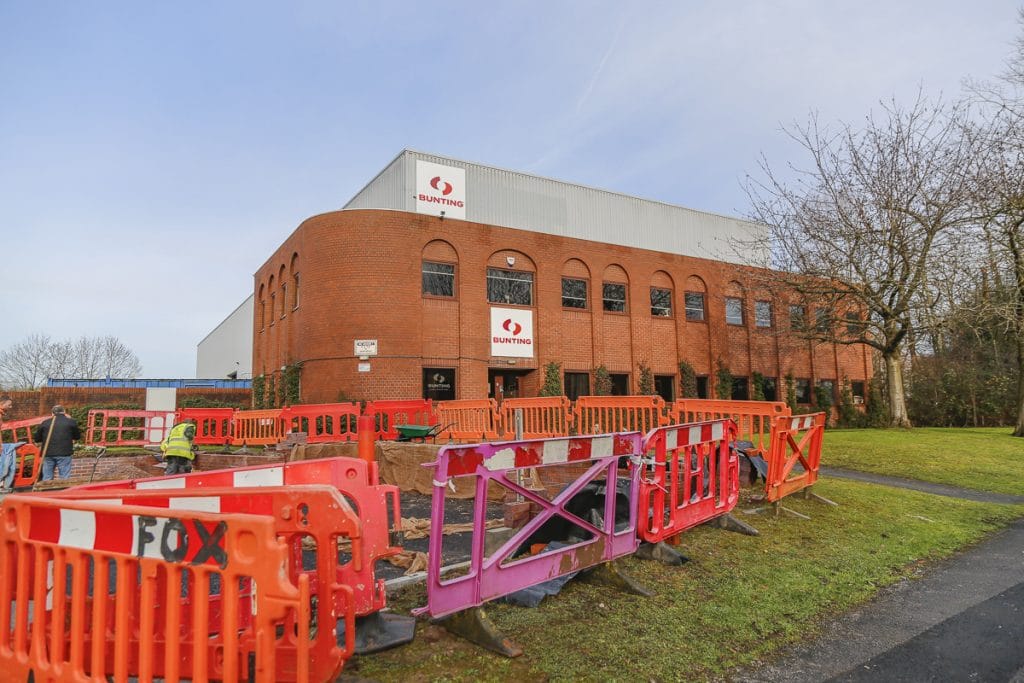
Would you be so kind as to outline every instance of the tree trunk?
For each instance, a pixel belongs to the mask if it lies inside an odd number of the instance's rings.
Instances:
[[[1024,437],[1024,335],[1019,332],[1017,336],[1016,345],[1018,383],[1017,384],[1017,418],[1013,436],[1020,437]],[[1018,328],[1019,331],[1024,328]]]
[[[901,360],[897,352],[882,355],[886,371],[886,383],[889,400],[889,426],[908,428],[912,426],[907,412]]]

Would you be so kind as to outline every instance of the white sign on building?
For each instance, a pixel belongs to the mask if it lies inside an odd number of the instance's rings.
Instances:
[[[493,307],[491,311],[490,337],[491,341],[491,356],[519,357],[530,358],[534,357],[533,310],[527,309],[519,309],[499,308]]]
[[[446,217],[465,219],[465,206],[466,190],[464,169],[425,161],[416,160],[416,193],[415,212],[438,216],[443,212]]]
[[[378,356],[378,339],[356,339],[354,342],[354,354],[356,357],[373,356]]]

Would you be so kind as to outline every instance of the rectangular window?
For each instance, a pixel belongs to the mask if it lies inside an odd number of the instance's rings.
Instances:
[[[587,297],[588,281],[583,279],[566,278],[562,277],[562,308],[587,309]]]
[[[578,372],[564,372],[564,386],[565,394],[569,399],[574,401],[581,396],[586,396],[590,394],[589,383],[589,374]]]
[[[696,380],[697,398],[705,399],[709,398],[709,380],[708,376],[696,376]]]
[[[827,333],[831,327],[831,316],[829,310],[825,308],[815,308],[815,330],[819,333]]]
[[[777,382],[775,378],[767,377],[763,379],[762,390],[766,401],[778,401]]]
[[[650,291],[651,309],[652,316],[665,317],[672,317],[672,290],[666,289],[651,287]]]
[[[502,303],[527,306],[533,306],[533,273],[492,268],[487,268],[487,293],[488,301],[492,303]]]
[[[452,298],[455,293],[455,266],[451,264],[439,263],[424,261],[422,265],[422,295]]]
[[[613,312],[626,312],[626,285],[614,283],[603,283],[603,310]]]
[[[629,382],[629,374],[610,374],[611,384],[612,384],[611,393],[613,395],[621,395],[623,396],[630,395]]]
[[[759,328],[769,328],[773,327],[772,308],[770,301],[759,300],[755,302],[755,326]]]
[[[818,397],[823,394],[829,402],[830,406],[835,404],[835,380],[819,380],[816,387],[815,402],[816,405],[821,405],[821,402]]]
[[[735,297],[725,297],[725,317],[727,324],[736,325],[744,325],[742,299]]]
[[[668,403],[672,403],[675,399],[674,387],[675,381],[675,377],[670,375],[654,375],[655,393]]]
[[[811,400],[810,379],[794,379],[796,399],[797,403],[802,404],[810,404]]]
[[[860,318],[860,315],[856,312],[848,312],[845,314],[846,322],[846,330],[848,334],[855,337],[859,336],[863,333],[864,327],[863,323]]]
[[[686,321],[705,321],[705,303],[704,294],[699,292],[686,292],[684,296],[686,316]]]
[[[456,370],[452,368],[423,368],[422,372],[423,380],[423,398],[436,401],[455,400],[456,396],[455,389],[455,376]]]
[[[270,302],[269,306],[270,320],[270,326],[274,326],[275,322],[276,298],[276,292],[270,294]]]
[[[865,395],[866,383],[863,381],[851,381],[850,386],[854,404],[863,404],[865,400]]]
[[[804,305],[790,305],[789,310],[790,326],[792,330],[801,331],[806,330],[806,313]]]
[[[734,400],[749,400],[749,381],[747,377],[733,377],[731,399]]]
[[[293,311],[299,307],[299,275],[297,272],[294,276],[293,289],[293,297],[294,301],[293,306]]]
[[[266,302],[261,299],[259,306],[259,328],[261,332],[265,329],[265,322]]]
[[[286,314],[287,302],[287,288],[286,283],[283,283],[281,289],[281,319],[285,318]]]

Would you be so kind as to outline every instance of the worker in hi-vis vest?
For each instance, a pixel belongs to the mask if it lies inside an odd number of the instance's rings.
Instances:
[[[193,442],[196,432],[196,426],[190,422],[180,422],[173,427],[161,444],[161,451],[165,456],[167,465],[164,473],[168,475],[173,474],[191,472],[194,458]]]

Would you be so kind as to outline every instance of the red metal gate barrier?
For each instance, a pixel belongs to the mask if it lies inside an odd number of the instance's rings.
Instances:
[[[235,412],[234,408],[181,408],[176,411],[175,422],[179,423],[186,420],[193,420],[196,425],[196,433],[193,442],[200,445],[228,445],[231,441],[231,433],[232,419]]]
[[[731,420],[717,420],[702,423],[670,426],[654,430],[645,437],[643,450],[654,457],[652,477],[640,480],[638,533],[644,541],[655,543],[668,539],[688,529],[730,512],[739,500],[739,471],[738,456],[731,447],[736,437],[736,424]]]
[[[550,438],[569,435],[573,419],[572,404],[566,396],[558,397],[512,398],[503,400],[500,409],[501,423],[506,438],[515,438],[515,412],[521,409],[523,417],[523,432],[520,438],[527,439]]]
[[[668,412],[673,423],[680,424],[727,418],[734,420],[737,426],[737,439],[748,440],[755,445],[751,453],[764,457],[769,448],[771,427],[774,419],[779,416],[792,414],[789,406],[783,402],[714,400],[706,399],[685,399],[674,402]]]
[[[770,448],[766,457],[768,468],[766,479],[766,500],[773,503],[794,492],[810,487],[817,481],[820,467],[821,451],[826,416],[824,412],[806,415],[777,417],[773,423]],[[798,462],[803,471],[793,472]]]
[[[192,473],[178,476],[96,483],[79,486],[71,491],[87,491],[96,495],[103,495],[107,492],[128,489],[144,491],[178,489],[192,490],[238,487],[289,487],[316,484],[331,485],[338,489],[357,512],[362,525],[361,554],[365,559],[363,563],[346,562],[338,569],[339,582],[354,587],[354,602],[357,615],[362,616],[378,611],[387,605],[384,580],[375,578],[375,565],[377,561],[401,552],[401,519],[399,493],[397,486],[379,484],[377,465],[353,458],[339,457],[274,465]],[[317,538],[318,547],[325,547],[325,539]]]
[[[286,432],[305,432],[309,443],[318,443],[352,441],[357,439],[357,420],[360,414],[359,404],[354,403],[336,403],[332,404],[311,404],[291,406],[283,410],[282,417],[286,425]]]
[[[281,409],[265,410],[235,411],[232,421],[232,445],[243,446],[259,445],[272,446],[283,441],[286,430],[286,421]]]
[[[665,401],[657,396],[584,396],[577,399],[574,410],[576,431],[580,434],[589,434],[635,430],[646,432],[666,424],[664,414]]]
[[[86,444],[98,446],[142,446],[160,443],[167,435],[172,426],[173,413],[162,411],[96,409],[89,411],[87,421]]]
[[[310,582],[308,574],[289,581],[287,547],[276,537],[273,519],[263,516],[163,510],[149,507],[92,503],[17,493],[3,500],[0,532],[0,668],[9,679],[87,683],[111,676],[120,683],[135,675],[145,682],[159,676],[170,683],[182,680],[308,681],[311,668],[320,666],[310,662]],[[341,650],[325,668],[341,670]]]
[[[446,428],[438,435],[438,439],[475,442],[483,440],[494,440],[499,438],[499,415],[496,402],[492,399],[441,401],[434,405],[439,422]]]
[[[375,418],[376,436],[377,440],[396,440],[399,435],[396,429],[396,425],[417,425],[432,426],[438,424],[439,417],[435,414],[431,400],[416,400],[375,401],[368,403],[365,407],[364,414]]]

